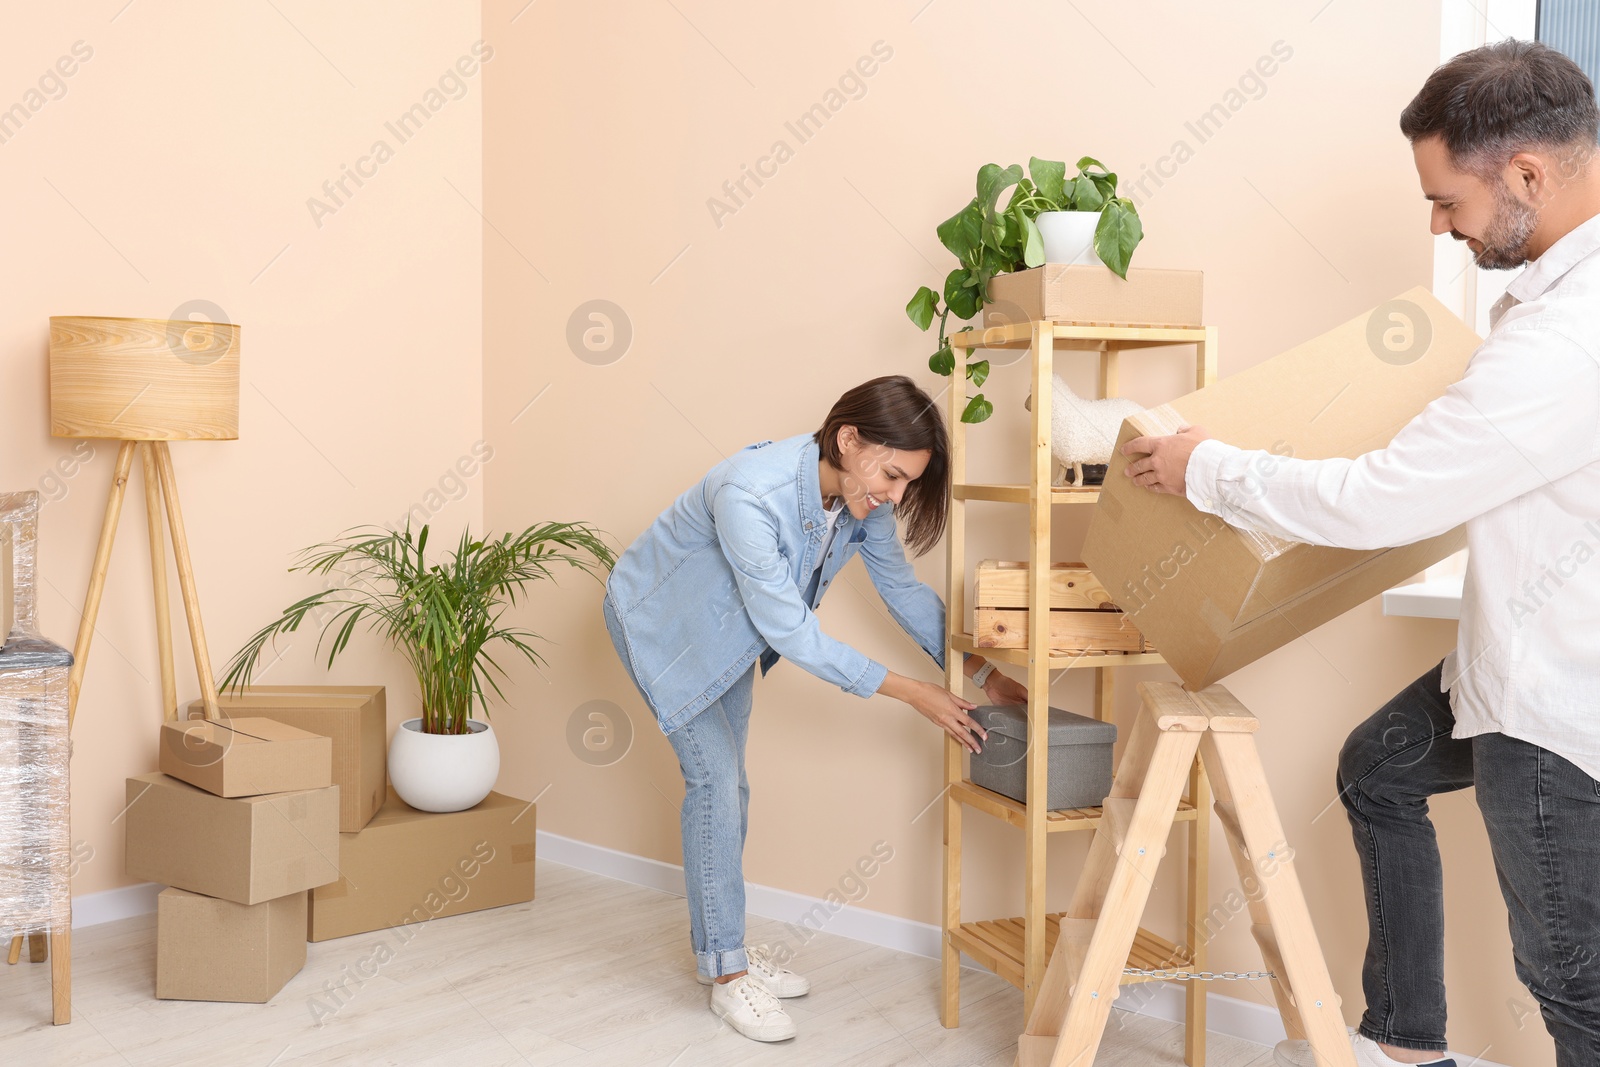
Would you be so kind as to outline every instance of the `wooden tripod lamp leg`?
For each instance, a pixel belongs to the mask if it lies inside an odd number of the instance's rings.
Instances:
[[[100,535],[74,649],[74,662],[70,670],[68,691],[69,707],[69,732],[75,716],[78,699],[85,671],[126,486],[130,474],[136,442],[124,441],[120,444]]]
[[[163,717],[169,721],[176,720],[178,716],[164,530],[161,493],[154,442],[144,442],[140,452],[143,467],[146,513],[150,547],[159,654]]]
[[[151,444],[155,450],[160,482],[177,561],[178,576],[198,674],[205,717],[214,720],[221,718],[200,608],[169,448],[165,441],[156,441]]]

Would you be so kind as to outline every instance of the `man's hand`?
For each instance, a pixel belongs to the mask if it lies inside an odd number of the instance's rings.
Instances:
[[[1209,435],[1203,428],[1196,426],[1182,426],[1174,436],[1142,436],[1131,440],[1120,449],[1123,455],[1142,457],[1128,462],[1124,469],[1124,475],[1133,478],[1135,484],[1158,492],[1185,495],[1186,486],[1185,477],[1189,459],[1199,441],[1209,439]]]

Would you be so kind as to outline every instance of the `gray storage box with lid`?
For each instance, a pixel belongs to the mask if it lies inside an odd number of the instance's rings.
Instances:
[[[1051,706],[1048,716],[1048,810],[1098,806],[1110,792],[1113,779],[1113,746],[1117,733],[1116,725]],[[970,776],[974,784],[1026,803],[1027,706],[1023,705],[990,705],[977,707],[969,714],[989,732],[981,752],[971,755]]]

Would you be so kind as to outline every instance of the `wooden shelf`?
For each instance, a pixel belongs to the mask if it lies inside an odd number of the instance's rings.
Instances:
[[[1023,953],[1025,922],[1021,917],[963,923],[947,935],[953,945],[1019,988],[1023,986]],[[1190,969],[1193,965],[1193,956],[1189,950],[1140,927],[1128,959],[1128,966],[1144,969]],[[1059,932],[1060,914],[1046,914],[1045,919],[1045,956],[1049,959]],[[1164,980],[1146,976],[1123,975],[1122,984]]]
[[[1053,649],[1049,656],[1049,669],[1076,669],[1100,667],[1123,667],[1161,664],[1165,662],[1159,652],[1131,653],[1107,652],[1079,652]],[[1028,666],[1030,652],[1029,648],[1001,648],[976,646],[972,633],[964,631],[951,636],[950,643],[959,651],[981,655],[986,659],[1022,666]]]
[[[951,485],[954,499],[990,501],[1025,504],[1031,503],[1031,486],[1024,484],[961,483]],[[1052,486],[1050,490],[1051,504],[1080,504],[1097,502],[1100,494],[1100,486]]]
[[[1217,328],[1041,321],[962,331],[949,338],[953,353],[952,382],[962,382],[969,360],[966,349],[1007,349],[1028,354],[1005,364],[1019,363],[1032,384],[1026,467],[1021,483],[976,483],[967,481],[967,424],[960,422],[968,391],[953,387],[947,391],[951,489],[951,522],[945,543],[948,621],[946,683],[951,692],[963,692],[958,651],[1025,668],[1032,715],[1041,720],[1057,670],[1093,668],[1093,703],[1080,709],[1105,722],[1115,719],[1118,668],[1164,665],[1160,652],[1072,651],[1051,647],[1052,640],[1090,643],[1088,636],[1029,632],[1029,647],[978,648],[968,623],[967,501],[1028,504],[1020,532],[1028,534],[1028,566],[1042,570],[1052,567],[1054,504],[1098,504],[1102,487],[1050,484],[1058,467],[1052,454],[1051,376],[1057,368],[1087,359],[1098,366],[1096,397],[1119,396],[1119,363],[1131,349],[1193,346],[1196,389],[1216,381]],[[950,737],[943,745],[944,816],[940,1017],[944,1027],[958,1026],[962,951],[1022,989],[1024,1020],[1032,1013],[1061,923],[1046,911],[1048,841],[1055,832],[1115,830],[1121,807],[1050,810],[1018,802],[970,782],[960,746]],[[961,913],[963,840],[967,809],[974,809],[1023,831],[1023,918],[964,923]],[[1184,824],[1187,858],[1184,873],[1185,921],[1191,929],[1203,928],[1208,906],[1207,891],[1211,799],[1204,768],[1197,759],[1191,763],[1185,796],[1172,816]],[[1203,940],[1185,949],[1140,929],[1128,962],[1145,969],[1204,968],[1208,950]],[[1207,1003],[1199,983],[1189,983],[1185,993],[1184,1062],[1203,1067]],[[1044,593],[1030,582],[1024,602]],[[1043,787],[1049,776],[1046,768],[1034,786]],[[1070,934],[1084,920],[1071,920],[1066,928]]]
[[[1026,829],[1027,805],[1014,799],[977,785],[966,778],[950,787],[951,795],[961,803],[1009,823],[1021,829]],[[1099,806],[1050,810],[1045,815],[1047,832],[1066,832],[1096,829],[1100,824],[1103,809]],[[1179,800],[1177,821],[1193,821],[1198,817],[1194,806],[1186,800]]]
[[[1053,324],[1055,347],[1100,350],[1113,346],[1119,350],[1205,343],[1208,331],[1202,327],[1162,327],[1106,326],[1058,322]],[[950,336],[948,341],[952,348],[1027,350],[1031,348],[1033,325],[1030,321],[1002,326],[965,330]]]

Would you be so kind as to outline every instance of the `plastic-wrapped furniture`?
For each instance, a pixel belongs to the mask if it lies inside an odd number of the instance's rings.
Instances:
[[[13,630],[0,652],[0,930],[15,934],[9,962],[17,960],[23,935],[28,935],[33,961],[50,957],[54,1023],[70,1023],[70,890],[69,731],[68,684],[72,654],[37,633],[35,574],[39,495],[33,492],[0,494],[0,523],[9,527],[13,539],[15,604]]]

